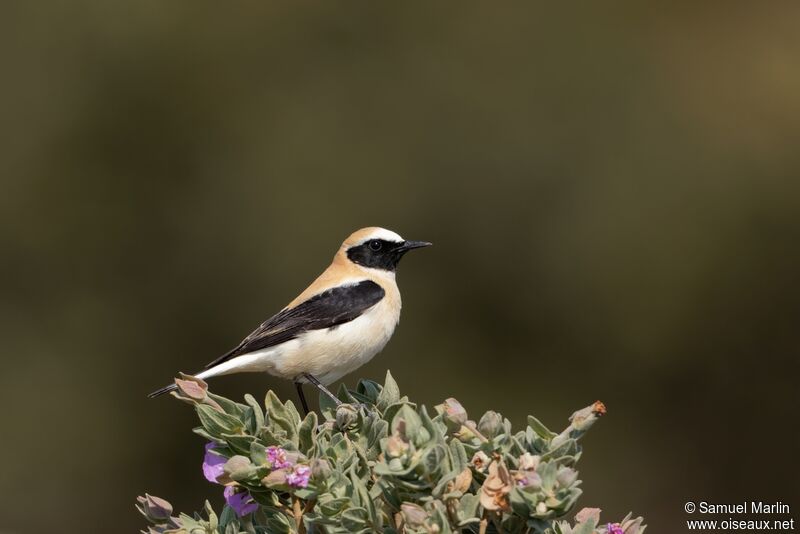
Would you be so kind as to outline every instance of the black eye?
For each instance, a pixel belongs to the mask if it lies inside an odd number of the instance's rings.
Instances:
[[[382,242],[379,240],[373,240],[369,242],[369,248],[373,251],[377,251],[381,250],[382,246]]]

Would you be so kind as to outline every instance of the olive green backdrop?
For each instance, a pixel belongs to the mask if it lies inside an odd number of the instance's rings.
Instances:
[[[169,398],[144,398],[180,370],[195,370],[227,349],[290,299],[326,266],[342,239],[355,228],[377,224],[436,245],[405,258],[397,275],[405,303],[400,327],[384,352],[346,380],[379,379],[391,368],[404,393],[430,406],[454,395],[475,416],[492,407],[520,426],[528,412],[559,428],[573,410],[602,398],[610,414],[587,437],[580,467],[586,493],[579,504],[601,506],[607,520],[631,511],[646,516],[654,532],[682,532],[684,501],[781,500],[800,507],[797,488],[800,229],[800,8],[792,3],[598,3],[559,8],[542,4],[318,3],[80,2],[5,2],[0,9],[0,249],[2,368],[0,375],[0,532],[132,532],[144,524],[132,507],[144,490],[169,499],[181,510],[198,510],[206,496],[219,505],[222,496],[201,475],[202,441],[189,431],[196,421],[190,409]],[[294,396],[292,385],[264,376],[239,376],[213,380],[213,390],[239,399],[246,391]]]

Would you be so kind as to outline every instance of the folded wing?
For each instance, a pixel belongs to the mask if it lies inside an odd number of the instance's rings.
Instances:
[[[209,363],[204,369],[208,369],[232,358],[274,346],[296,338],[304,332],[335,327],[355,319],[380,301],[385,295],[384,289],[378,284],[370,280],[364,280],[353,284],[335,287],[324,291],[292,308],[286,308],[263,323],[234,349]]]

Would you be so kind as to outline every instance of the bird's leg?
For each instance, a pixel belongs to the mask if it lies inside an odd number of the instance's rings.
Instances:
[[[304,415],[308,415],[309,410],[304,394],[302,387],[302,383],[298,381],[295,381],[295,385],[299,396],[302,407],[304,411]]]
[[[338,406],[339,406],[343,403],[334,395],[317,379],[312,375],[308,373],[302,373],[300,376],[306,379],[321,391],[325,394]]]

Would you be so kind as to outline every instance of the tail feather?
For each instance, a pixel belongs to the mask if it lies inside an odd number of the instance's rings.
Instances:
[[[252,357],[250,354],[245,357],[240,357],[221,363],[197,373],[193,374],[194,378],[204,379],[222,374],[226,374],[236,370],[240,364],[240,361],[249,361]],[[148,398],[154,398],[169,392],[175,391],[178,387],[173,383],[148,394]]]
[[[174,383],[169,385],[155,391],[147,395],[149,399],[150,398],[154,398],[177,389],[177,387]]]

